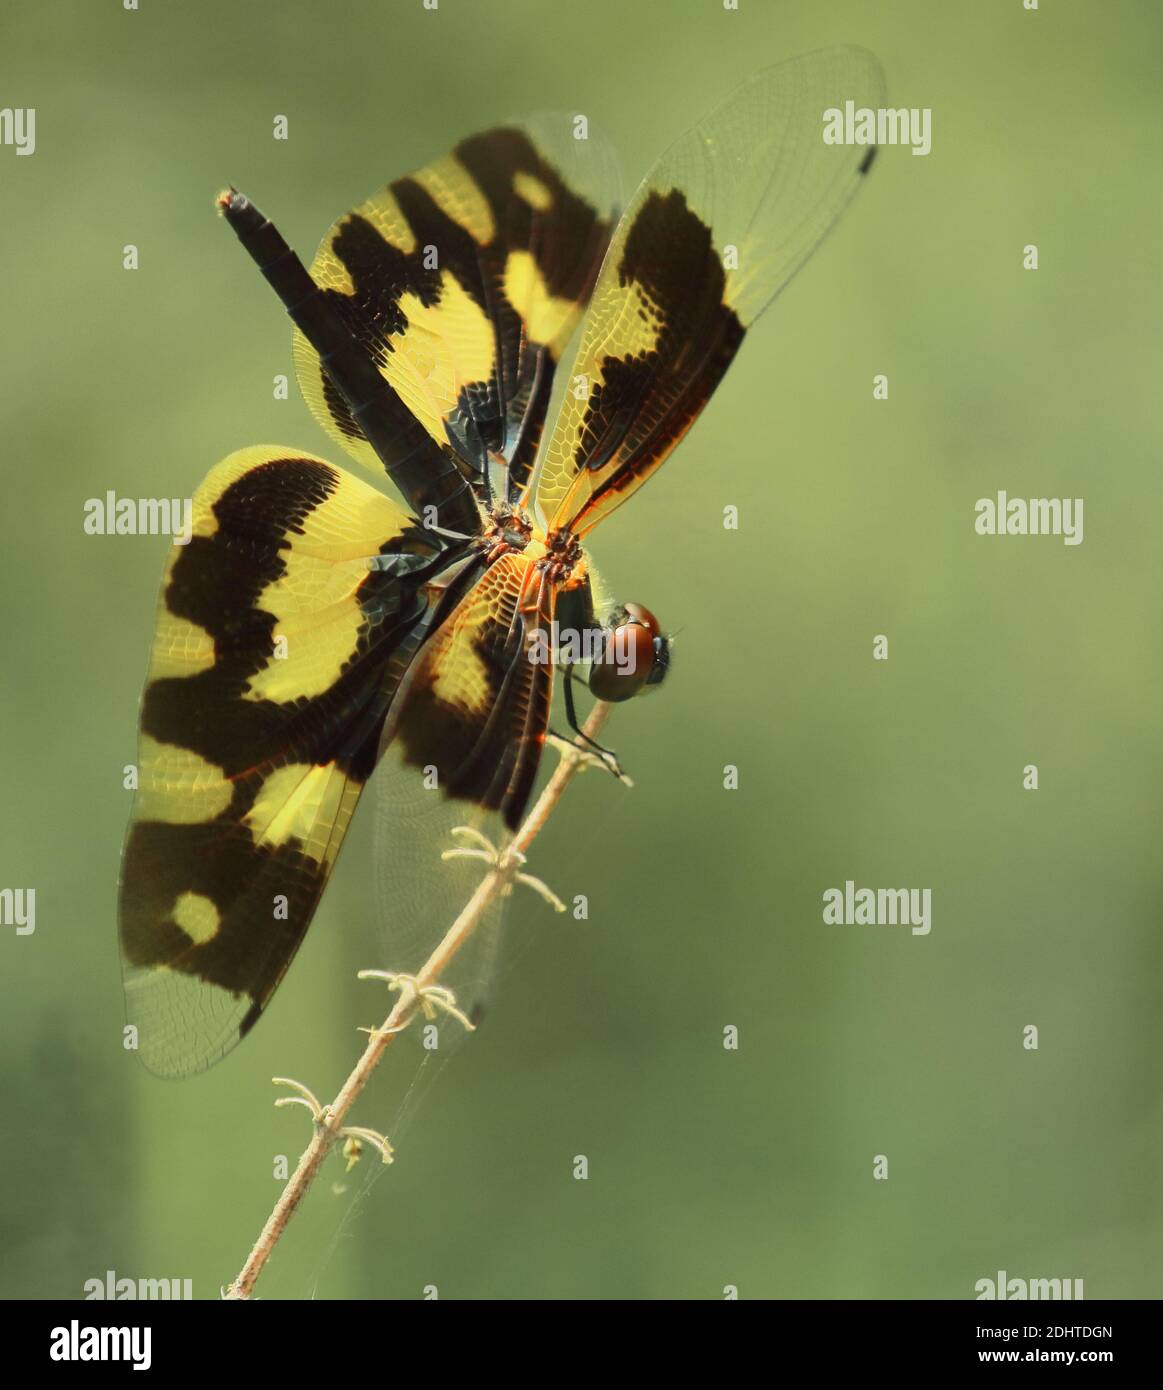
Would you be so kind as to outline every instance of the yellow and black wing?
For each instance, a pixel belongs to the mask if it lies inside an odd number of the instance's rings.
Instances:
[[[480,133],[459,143],[450,155],[385,187],[332,226],[309,269],[325,300],[377,368],[398,405],[423,428],[411,450],[451,452],[481,502],[514,499],[524,486],[542,433],[555,368],[588,300],[611,234],[617,168],[605,145],[590,133],[575,140],[565,116]],[[310,342],[296,329],[295,356],[301,389],[315,417],[357,460],[378,470],[383,466]],[[414,489],[408,504],[419,507]]]
[[[291,450],[263,447],[232,454],[212,470],[195,495],[192,537],[174,550],[167,568],[141,714],[137,793],[121,866],[120,926],[129,1022],[138,1028],[140,1054],[153,1072],[172,1076],[199,1070],[221,1057],[254,1023],[282,978],[312,917],[364,784],[374,766],[388,703],[435,618],[431,584],[456,558],[404,511],[365,482],[322,460]]]
[[[529,799],[547,731],[552,695],[552,665],[537,654],[550,651],[555,592],[533,558],[512,552],[494,562],[425,645],[402,684],[384,732],[384,743],[395,740],[404,763],[431,771],[445,795],[488,811],[499,811],[509,829],[516,829]]]
[[[845,47],[811,53],[756,75],[666,153],[643,182],[618,224],[588,309],[560,414],[545,445],[535,484],[536,503],[547,524],[583,534],[626,499],[661,463],[698,416],[732,360],[747,329],[809,256],[849,202],[871,162],[871,148],[824,144],[824,111],[852,100],[856,106],[878,107],[883,101],[882,73],[876,59],[862,49]]]

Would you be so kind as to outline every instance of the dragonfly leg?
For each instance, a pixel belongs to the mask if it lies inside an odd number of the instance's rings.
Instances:
[[[614,750],[600,744],[584,733],[578,720],[573,692],[573,682],[575,678],[572,668],[567,666],[564,672],[564,699],[567,721],[575,737],[573,740],[563,740],[591,754],[620,781],[629,781]],[[560,739],[560,735],[552,734]]]

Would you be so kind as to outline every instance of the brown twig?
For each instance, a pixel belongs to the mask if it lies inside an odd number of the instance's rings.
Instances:
[[[504,890],[533,840],[539,834],[572,779],[589,758],[578,749],[566,747],[554,772],[520,829],[478,886],[469,901],[414,978],[416,988],[402,993],[381,1027],[372,1032],[368,1044],[333,1101],[319,1113],[312,1138],[279,1197],[243,1267],[223,1295],[229,1299],[248,1299],[272,1252],[335,1143],[340,1139],[345,1118],[384,1054],[419,1004],[419,991],[437,983],[445,969],[476,928],[489,905]],[[592,711],[582,730],[589,739],[597,738],[611,707],[599,701]]]

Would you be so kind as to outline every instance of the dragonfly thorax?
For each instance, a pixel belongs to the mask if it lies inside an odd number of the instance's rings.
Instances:
[[[533,524],[523,510],[506,502],[494,504],[490,509],[478,540],[479,547],[487,551],[490,564],[506,553],[525,551],[533,535]]]
[[[568,530],[558,529],[550,532],[545,541],[545,553],[539,563],[549,582],[568,586],[571,581],[583,582],[585,571],[585,555],[578,537]]]

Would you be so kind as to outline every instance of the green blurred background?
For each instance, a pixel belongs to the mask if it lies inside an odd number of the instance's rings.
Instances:
[[[37,108],[36,156],[0,148],[3,691],[0,885],[38,888],[36,934],[0,933],[3,1029],[0,1242],[4,1295],[77,1297],[91,1276],[190,1278],[206,1298],[233,1277],[277,1194],[274,1156],[295,1158],[308,1137],[305,1112],[272,1108],[274,1073],[333,1095],[381,1001],[353,972],[377,961],[370,813],[360,817],[303,951],[257,1033],[213,1072],[183,1084],[154,1081],[124,1051],[113,907],[137,709],[166,539],[86,537],[81,508],[91,495],[189,495],[214,460],[247,443],[280,442],[336,456],[299,399],[273,400],[271,377],[291,370],[289,324],[211,206],[229,180],[249,191],[305,256],[332,220],[376,187],[506,116],[547,109],[583,110],[617,142],[631,185],[681,129],[757,67],[835,41],[864,43],[885,63],[891,104],[933,107],[933,153],[888,150],[836,234],[755,331],[696,431],[655,482],[596,535],[595,557],[616,594],[646,602],[682,634],[667,690],[616,715],[610,735],[638,784],[631,793],[592,775],[571,790],[530,865],[563,893],[591,893],[589,923],[551,919],[531,897],[513,910],[542,939],[507,971],[487,1025],[432,1078],[400,1048],[352,1118],[392,1133],[399,1155],[382,1175],[332,1159],[257,1290],[266,1297],[534,1297],[803,1297],[968,1297],[992,1273],[1084,1279],[1087,1298],[1162,1296],[1159,602],[1160,12],[1155,4],[863,3],[576,0],[290,2],[9,4],[0,20],[0,104]],[[977,538],[973,506],[996,492],[1085,498],[1085,543]],[[822,924],[821,893],[846,881],[933,888],[933,932]],[[873,374],[890,376],[890,400],[872,401]],[[740,790],[721,790],[725,763],[740,766]],[[722,530],[724,504],[739,505],[740,531]],[[871,660],[875,634],[890,637],[889,662]],[[1040,790],[1021,789],[1025,764],[1039,765]],[[1022,271],[1022,246],[1033,242],[1042,268]],[[276,113],[289,116],[290,140],[271,139]]]

